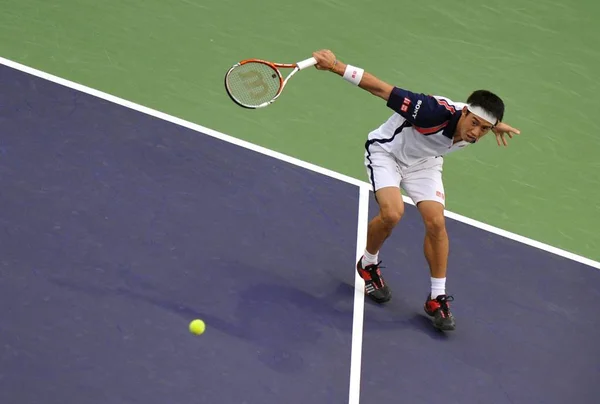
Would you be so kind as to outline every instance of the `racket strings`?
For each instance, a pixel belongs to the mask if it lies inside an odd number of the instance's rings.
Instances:
[[[256,106],[271,101],[279,92],[281,83],[278,73],[271,67],[265,64],[251,62],[235,67],[227,77],[227,86],[231,95],[241,103],[248,106]]]

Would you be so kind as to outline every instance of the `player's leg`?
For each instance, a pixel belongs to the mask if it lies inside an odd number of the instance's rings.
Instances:
[[[377,144],[370,144],[365,155],[365,163],[370,181],[373,187],[379,210],[378,214],[369,223],[367,233],[366,251],[357,264],[357,271],[365,282],[365,291],[370,298],[379,303],[384,303],[391,299],[391,290],[385,282],[380,270],[379,252],[384,243],[400,220],[404,212],[404,205],[400,189],[401,173],[395,158]]]
[[[441,164],[407,173],[403,181],[403,187],[416,204],[425,224],[424,254],[429,265],[431,288],[425,303],[425,311],[434,318],[434,325],[438,328],[445,330],[453,330],[455,326],[455,319],[450,311],[448,302],[453,300],[453,296],[448,296],[445,289],[449,249],[449,239],[446,229],[444,212],[445,206],[445,198],[442,177]]]
[[[430,268],[430,272],[432,279],[436,279],[445,280],[446,276],[449,250],[449,241],[445,224],[444,209],[444,205],[438,201],[430,200],[422,200],[417,203],[417,207],[423,219],[425,227],[424,253]],[[432,283],[432,288],[431,297],[434,298],[441,294],[445,294],[445,284],[439,283]]]
[[[399,186],[387,186],[389,187],[380,188],[375,191],[375,195],[379,210],[378,214],[369,222],[365,255],[371,259],[369,263],[373,263],[377,262],[377,256],[386,239],[390,236],[395,226],[397,225],[404,213],[404,204]]]

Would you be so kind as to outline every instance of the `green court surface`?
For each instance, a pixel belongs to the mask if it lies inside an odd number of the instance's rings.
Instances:
[[[600,14],[600,3],[590,0],[577,0],[568,2],[523,0],[489,1],[414,1],[264,0],[260,2],[221,0],[130,0],[80,1],[2,0],[0,19],[0,52],[1,56],[263,146],[366,181],[363,159],[365,135],[391,114],[383,102],[329,73],[310,69],[296,75],[280,99],[267,109],[252,111],[237,107],[228,99],[223,88],[223,74],[239,59],[255,57],[290,63],[309,57],[314,49],[331,48],[343,61],[360,66],[390,83],[415,91],[443,95],[463,102],[472,90],[486,88],[498,93],[507,103],[506,121],[523,132],[506,148],[499,148],[491,135],[479,144],[445,159],[445,183],[449,210],[595,260],[600,260],[600,153],[598,103],[600,56],[600,32],[595,18]]]

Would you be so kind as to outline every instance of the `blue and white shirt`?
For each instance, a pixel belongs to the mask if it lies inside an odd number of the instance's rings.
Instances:
[[[409,167],[423,162],[429,159],[435,159],[471,144],[461,140],[453,145],[453,137],[462,109],[467,103],[454,102],[446,97],[425,95],[394,87],[387,103],[388,107],[396,112],[379,127],[369,133],[368,140],[366,144],[367,150],[371,144],[376,143],[395,156],[402,167]],[[444,158],[439,158],[440,164]]]

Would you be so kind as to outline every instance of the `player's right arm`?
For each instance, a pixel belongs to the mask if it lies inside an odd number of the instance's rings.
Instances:
[[[358,86],[376,96],[388,101],[394,87],[380,79],[369,73],[365,71],[363,74]],[[341,62],[338,62],[332,71],[338,75],[343,76],[345,72],[347,65]]]
[[[364,72],[358,86],[376,96],[388,101],[394,87],[391,85],[379,79],[368,72]],[[343,76],[348,65],[336,59],[335,55],[330,50],[321,50],[313,53],[313,57],[317,60],[317,64],[315,67],[320,70],[329,70],[340,76]]]
[[[332,52],[328,50],[321,50],[313,53],[313,57],[317,60],[316,68],[320,70],[329,70],[340,76],[351,75],[355,71],[361,70],[362,76],[356,85],[361,88],[386,101],[387,106],[402,116],[413,125],[423,128],[435,128],[447,121],[450,114],[454,112],[450,106],[445,106],[439,103],[434,97],[412,92],[389,84],[369,73],[363,70],[352,67],[348,69],[348,65],[338,60]]]

